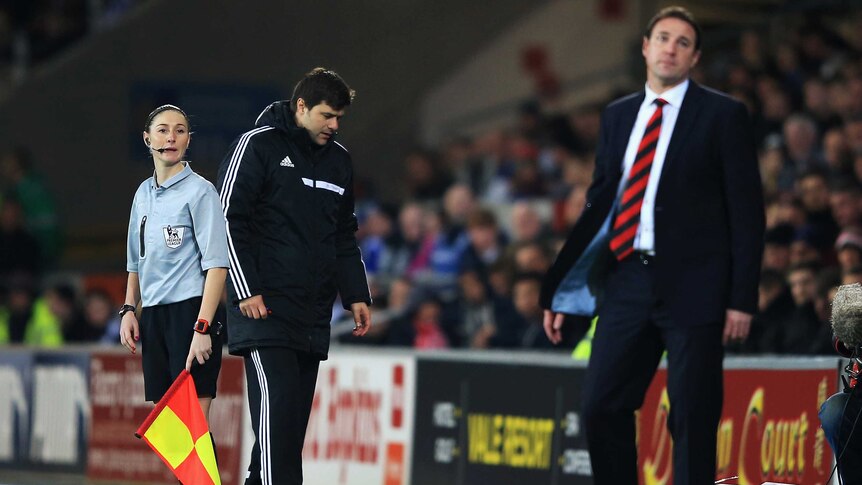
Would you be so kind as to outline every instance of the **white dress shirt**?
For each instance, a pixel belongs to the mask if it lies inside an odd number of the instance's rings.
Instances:
[[[689,79],[659,95],[650,89],[648,85],[645,86],[645,99],[641,105],[633,128],[628,143],[624,158],[624,170],[618,191],[617,200],[621,197],[631,169],[635,161],[639,145],[643,137],[648,122],[656,107],[654,101],[660,97],[668,103],[663,107],[662,118],[662,124],[640,213],[640,220],[634,242],[634,250],[655,254],[654,221],[654,204],[666,153],[685,94],[689,85]]]

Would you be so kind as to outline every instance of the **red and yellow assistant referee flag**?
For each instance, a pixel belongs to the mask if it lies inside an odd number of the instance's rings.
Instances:
[[[212,442],[205,417],[199,403],[195,386],[188,371],[183,370],[153,410],[135,433],[137,437],[143,439],[172,471],[184,485],[221,485]]]

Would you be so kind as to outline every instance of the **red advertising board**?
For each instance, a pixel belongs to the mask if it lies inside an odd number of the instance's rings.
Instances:
[[[175,484],[176,480],[167,468],[144,442],[134,437],[134,432],[152,409],[152,403],[144,401],[143,377],[140,357],[112,352],[97,352],[92,354],[90,382],[92,411],[88,453],[87,476],[93,479],[120,481]],[[216,441],[221,481],[226,484],[239,484],[245,476],[239,469],[244,396],[243,391],[244,373],[242,359],[225,356],[219,377],[218,394],[210,409],[211,430]]]
[[[837,390],[836,368],[814,369],[727,369],[724,378],[724,404],[717,442],[717,479],[738,476],[730,482],[742,485],[759,485],[765,481],[810,485],[824,485],[833,464],[831,450],[819,426],[818,411],[822,402]],[[637,417],[640,484],[649,485],[672,485],[672,444],[666,422],[670,406],[667,393],[665,369],[661,369],[652,383],[642,408]]]
[[[306,485],[404,485],[409,484],[415,386],[415,360],[411,357],[339,352],[322,366],[319,374],[303,451],[303,469]]]

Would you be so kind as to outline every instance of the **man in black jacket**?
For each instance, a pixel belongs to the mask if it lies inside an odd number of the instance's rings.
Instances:
[[[229,353],[244,356],[248,388],[249,406],[256,438],[246,484],[302,484],[301,454],[320,362],[328,357],[332,308],[338,294],[345,309],[352,312],[355,322],[354,335],[363,336],[371,326],[370,297],[363,263],[355,235],[358,226],[354,211],[352,161],[346,149],[334,139],[341,118],[355,94],[336,72],[316,67],[297,83],[291,100],[272,103],[257,119],[254,129],[238,137],[220,166],[218,183],[227,226],[230,261],[228,294],[231,305],[228,313]]]

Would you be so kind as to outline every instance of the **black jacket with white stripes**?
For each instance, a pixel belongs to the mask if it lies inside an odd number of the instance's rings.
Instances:
[[[321,146],[314,143],[305,129],[296,126],[288,101],[279,101],[268,106],[257,119],[254,129],[241,135],[232,145],[219,170],[218,185],[227,226],[230,263],[228,291],[228,340],[230,353],[242,355],[254,347],[284,346],[312,353],[323,359],[327,358],[330,336],[330,322],[336,295],[340,294],[344,309],[357,302],[371,303],[364,266],[355,236],[358,225],[354,212],[352,162],[347,150],[333,139]],[[260,294],[271,313],[266,320],[255,320],[243,317],[238,310],[238,301]]]

